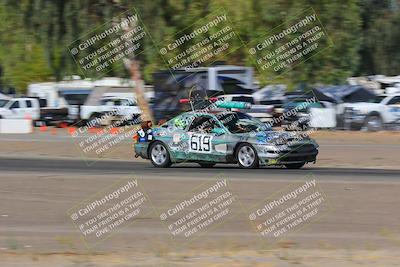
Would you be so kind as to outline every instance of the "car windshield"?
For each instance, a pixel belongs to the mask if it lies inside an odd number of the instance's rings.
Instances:
[[[387,96],[375,96],[374,98],[367,102],[372,103],[379,103]]]
[[[267,131],[272,129],[266,124],[256,119],[247,114],[239,112],[232,112],[230,113],[223,113],[216,115],[222,124],[232,133],[247,133],[255,131],[255,132],[260,131]]]
[[[9,101],[9,100],[0,99],[0,107],[4,107]]]

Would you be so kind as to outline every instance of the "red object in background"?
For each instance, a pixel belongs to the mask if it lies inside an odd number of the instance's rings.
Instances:
[[[188,103],[191,101],[188,99],[181,99],[180,98],[179,103]]]
[[[132,138],[135,142],[137,142],[139,138],[139,135],[138,134],[134,134]]]
[[[113,128],[110,129],[110,133],[114,135],[118,134],[118,128],[113,127]]]
[[[68,132],[71,134],[69,135],[73,135],[76,131],[76,128],[74,127],[68,127]]]
[[[189,103],[190,101],[190,99],[181,99],[180,98],[179,103]],[[215,97],[211,97],[213,98],[209,98],[208,101],[213,102],[215,102],[219,99]]]
[[[39,129],[41,132],[47,131],[48,127],[46,126],[40,126]]]
[[[64,122],[61,122],[59,125],[60,128],[67,128],[68,126],[68,124]]]
[[[97,133],[97,129],[92,127],[88,129],[89,133]]]

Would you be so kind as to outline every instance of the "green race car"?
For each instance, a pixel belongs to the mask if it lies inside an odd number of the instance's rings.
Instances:
[[[195,162],[204,167],[211,167],[218,163],[236,163],[242,168],[256,168],[262,165],[283,165],[290,169],[298,169],[310,162],[315,162],[318,151],[318,144],[307,136],[295,132],[273,131],[267,124],[263,123],[247,114],[228,110],[229,111],[195,111],[184,113],[172,119],[159,127],[139,131],[138,139],[134,146],[136,155],[150,160],[155,167],[169,167],[174,163]]]

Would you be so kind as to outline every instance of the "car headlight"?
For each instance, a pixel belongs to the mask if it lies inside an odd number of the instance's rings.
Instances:
[[[288,146],[286,145],[277,145],[265,144],[261,144],[260,146],[265,152],[276,153],[287,150],[288,148]]]

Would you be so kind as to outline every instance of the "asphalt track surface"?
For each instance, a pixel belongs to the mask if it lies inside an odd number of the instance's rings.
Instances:
[[[323,190],[331,208],[319,219],[312,222],[301,231],[290,233],[287,240],[301,247],[319,248],[323,243],[335,248],[365,248],[365,244],[372,244],[379,248],[398,249],[400,241],[398,202],[400,204],[400,170],[359,169],[345,168],[322,168],[311,165],[299,170],[290,170],[283,168],[263,168],[251,170],[240,169],[235,165],[217,165],[212,168],[201,168],[196,164],[191,163],[174,165],[167,169],[155,168],[147,161],[133,159],[129,161],[109,160],[100,160],[90,165],[83,159],[75,159],[42,157],[31,158],[25,157],[0,156],[0,233],[0,249],[7,249],[12,239],[21,246],[29,245],[39,251],[65,251],[65,246],[62,240],[72,238],[76,246],[84,248],[79,233],[73,226],[66,212],[73,207],[125,177],[136,177],[145,189],[154,207],[159,210],[170,208],[168,203],[180,199],[201,184],[214,182],[218,176],[224,176],[247,210],[291,184],[305,182],[312,175]],[[147,251],[160,244],[172,247],[177,245],[170,245],[170,234],[160,222],[159,214],[155,212],[151,215],[142,217],[135,223],[119,231],[112,237],[98,246],[99,251],[140,249]],[[206,247],[218,249],[221,243],[249,248],[256,248],[256,244],[265,244],[248,226],[247,214],[243,214],[213,232],[206,232],[201,240],[190,243],[193,249]]]
[[[190,179],[190,177],[213,177],[221,173],[228,175],[233,179],[265,179],[281,177],[297,177],[311,173],[321,179],[327,179],[357,181],[367,181],[371,180],[396,181],[400,181],[400,170],[365,169],[343,168],[335,168],[315,167],[311,164],[307,165],[299,170],[290,170],[278,167],[273,168],[272,167],[248,170],[239,168],[235,165],[219,164],[212,168],[201,168],[195,163],[176,164],[169,168],[156,168],[152,166],[150,162],[136,161],[134,160],[130,161],[102,160],[94,162],[86,161],[82,159],[63,159],[41,158],[14,158],[0,157],[0,172],[18,171],[46,173],[47,172],[91,174],[127,174],[134,173],[146,176],[158,176],[179,177],[185,179]]]

